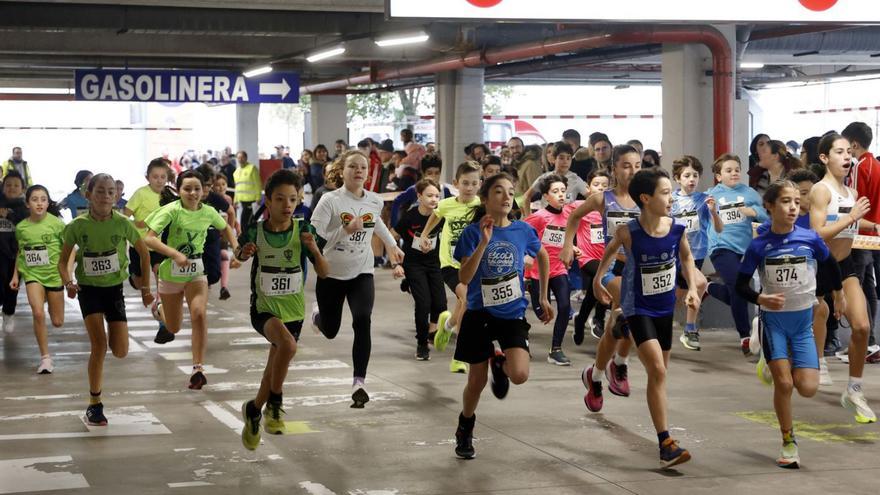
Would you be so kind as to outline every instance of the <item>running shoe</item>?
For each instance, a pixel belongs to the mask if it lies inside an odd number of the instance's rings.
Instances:
[[[105,426],[109,423],[103,412],[103,404],[99,402],[100,403],[88,405],[85,415],[86,423],[90,426]]]
[[[605,322],[601,320],[592,319],[590,325],[591,335],[597,340],[601,339],[602,335],[604,334],[605,326]]]
[[[757,376],[762,383],[768,386],[773,386],[773,379],[771,371],[768,365],[762,352],[756,365],[756,370]]]
[[[875,423],[877,420],[876,416],[869,406],[863,392],[850,391],[848,386],[841,396],[841,405],[845,408],[853,412],[856,422],[862,424]]]
[[[409,280],[405,278],[401,280],[400,284],[400,288],[401,292],[408,293],[410,292],[410,285]]]
[[[570,366],[571,362],[569,358],[565,355],[561,349],[555,349],[550,352],[547,359],[548,363],[553,364],[559,366]]]
[[[259,445],[261,437],[260,426],[261,416],[252,417],[247,414],[247,408],[248,404],[254,401],[248,401],[243,404],[241,408],[244,425],[242,431],[242,442],[244,447],[249,450],[255,450]]]
[[[434,339],[434,346],[437,351],[443,352],[448,344],[452,334],[446,327],[446,324],[451,315],[450,311],[444,311],[438,316],[437,330]]]
[[[313,332],[316,334],[324,334],[320,326],[320,317],[319,308],[317,304],[313,303],[311,315],[311,320]]]
[[[501,399],[505,398],[509,390],[509,379],[503,369],[503,364],[505,361],[505,356],[501,350],[496,349],[494,358],[490,359],[491,379],[491,389],[496,398]]]
[[[594,368],[591,366],[584,369],[582,373],[582,382],[587,389],[587,392],[584,397],[584,402],[587,408],[592,412],[600,412],[603,406],[602,386],[601,382],[595,381],[593,379]]]
[[[456,442],[455,453],[458,458],[465,459],[473,459],[475,456],[475,450],[473,446],[473,428],[468,429],[459,424],[455,435],[456,437]]]
[[[430,353],[429,348],[427,343],[423,344],[419,344],[417,347],[417,351],[415,355],[415,359],[419,361],[425,361],[430,360]]]
[[[53,373],[54,369],[54,364],[52,358],[49,356],[43,356],[37,369],[37,374],[49,374]]]
[[[838,338],[835,337],[830,339],[826,340],[826,344],[823,351],[824,357],[832,357],[836,356],[837,352],[842,351],[842,346]]]
[[[828,386],[833,385],[833,381],[830,375],[828,367],[826,362],[824,358],[820,359],[819,376],[819,384],[823,386]]]
[[[226,300],[228,299],[232,296],[226,287],[221,287],[219,296],[219,300]]]
[[[7,335],[11,335],[14,331],[15,327],[14,317],[11,315],[3,314],[2,321],[3,332]]]
[[[880,362],[880,345],[875,345],[867,347],[866,362],[872,364]]]
[[[154,342],[158,344],[164,344],[175,340],[175,334],[167,330],[166,326],[161,322],[159,322],[159,328],[155,337]]]
[[[362,383],[357,383],[353,388],[352,398],[353,404],[349,407],[359,409],[364,408],[364,405],[370,400],[369,396]]]
[[[266,433],[278,435],[282,435],[286,433],[286,425],[284,421],[284,411],[280,402],[279,403],[267,402],[262,414],[266,419],[264,426]]]
[[[751,355],[757,355],[761,349],[762,339],[761,335],[762,329],[761,319],[757,316],[755,316],[752,321],[751,329],[749,337],[749,350]]]
[[[203,386],[207,385],[207,380],[202,370],[196,370],[191,376],[189,383],[188,388],[192,390],[201,390]]]
[[[776,461],[777,466],[781,468],[792,469],[799,469],[799,462],[800,462],[797,442],[793,441],[788,443],[784,443],[782,448],[780,457]]]
[[[618,365],[612,360],[606,368],[605,373],[606,378],[608,381],[608,388],[611,393],[618,396],[627,397],[630,395],[630,386],[628,380],[628,367],[626,364]]]
[[[450,362],[450,366],[449,368],[451,373],[460,373],[467,374],[469,370],[469,364],[458,360],[452,359]]]
[[[686,331],[681,334],[679,339],[683,346],[687,349],[697,351],[701,350],[699,334],[697,331],[692,331],[690,332]]]
[[[573,341],[575,345],[579,346],[583,344],[585,332],[585,322],[576,316],[574,322]]]
[[[688,451],[680,447],[677,441],[676,441],[670,437],[663,441],[662,445],[660,448],[660,460],[663,468],[667,468],[689,461],[691,457]]]
[[[741,339],[741,350],[744,356],[750,356],[752,353],[750,346],[751,341],[750,337],[746,337]]]

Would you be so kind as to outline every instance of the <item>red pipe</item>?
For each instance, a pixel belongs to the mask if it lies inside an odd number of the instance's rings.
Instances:
[[[732,151],[733,121],[733,54],[727,40],[721,32],[710,26],[695,27],[659,27],[654,29],[628,32],[624,31],[611,31],[597,34],[565,36],[482,51],[476,50],[457,57],[451,57],[400,68],[378,70],[345,78],[301,86],[300,94],[316,93],[346,88],[352,85],[367,84],[466,68],[477,68],[509,62],[572,52],[618,44],[651,43],[701,43],[709,48],[713,56],[713,94],[714,106],[713,119],[715,135],[714,146],[716,156]]]

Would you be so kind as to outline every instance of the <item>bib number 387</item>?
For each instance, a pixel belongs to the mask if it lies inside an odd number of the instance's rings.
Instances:
[[[522,298],[522,292],[520,282],[516,272],[497,278],[488,279],[484,278],[481,282],[481,289],[484,307],[490,307],[503,305]]]
[[[649,296],[661,294],[674,290],[676,268],[675,261],[673,260],[661,265],[645,266],[641,267],[642,292],[644,296]]]

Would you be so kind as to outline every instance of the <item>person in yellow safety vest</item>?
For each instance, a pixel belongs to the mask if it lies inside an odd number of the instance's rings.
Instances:
[[[25,187],[29,187],[34,184],[27,162],[22,159],[22,151],[21,147],[14,147],[12,150],[12,157],[2,164],[2,168],[0,168],[0,176],[5,177],[10,170],[16,170],[21,174],[24,179]]]
[[[261,196],[262,186],[261,180],[258,168],[247,161],[247,154],[243,149],[237,153],[236,157],[239,168],[235,170],[233,176],[235,184],[235,193],[234,200],[236,204],[241,204],[242,208],[240,222],[241,228],[246,228],[250,221],[253,213],[253,204],[259,201]]]

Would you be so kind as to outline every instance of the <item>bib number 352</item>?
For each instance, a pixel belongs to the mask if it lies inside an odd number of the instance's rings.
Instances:
[[[643,295],[648,296],[662,294],[670,291],[674,289],[676,266],[674,260],[661,265],[649,266],[641,267],[642,291]]]

